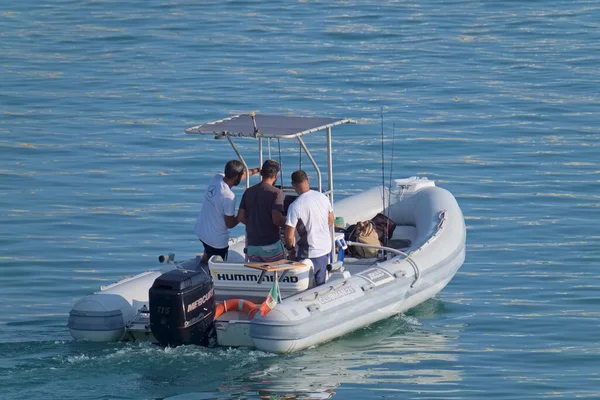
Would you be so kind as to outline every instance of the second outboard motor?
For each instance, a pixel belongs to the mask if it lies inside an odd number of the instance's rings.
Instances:
[[[198,271],[179,269],[174,269],[158,277],[154,282],[149,291],[150,321],[151,333],[162,346],[176,346],[186,344],[208,345],[210,338],[214,331],[215,299],[212,278],[203,270]]]

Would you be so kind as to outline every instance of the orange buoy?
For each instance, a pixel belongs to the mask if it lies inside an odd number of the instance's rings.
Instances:
[[[228,299],[221,303],[216,306],[215,319],[219,317],[223,314],[229,311],[240,311],[244,312],[248,314],[249,319],[252,319],[258,311],[258,306],[252,302],[242,299]]]

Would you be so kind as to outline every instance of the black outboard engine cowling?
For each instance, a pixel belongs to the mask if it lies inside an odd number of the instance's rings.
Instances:
[[[156,279],[149,291],[150,321],[151,332],[162,346],[176,346],[186,344],[208,345],[211,336],[214,332],[214,325],[215,305],[213,284],[211,276],[203,270],[196,271],[190,270],[176,269],[165,273]]]

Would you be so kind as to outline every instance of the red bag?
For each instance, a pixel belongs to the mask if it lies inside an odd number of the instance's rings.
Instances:
[[[378,235],[379,241],[385,246],[393,236],[396,225],[390,218],[383,214],[378,213],[375,217],[371,219],[371,223],[372,222]]]

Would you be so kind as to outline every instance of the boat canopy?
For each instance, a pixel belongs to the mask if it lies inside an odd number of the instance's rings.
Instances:
[[[318,190],[328,195],[333,206],[332,147],[331,127],[343,124],[355,124],[354,120],[342,118],[306,117],[296,116],[258,115],[254,112],[238,115],[186,129],[185,134],[197,134],[214,135],[215,139],[227,138],[248,174],[249,170],[247,164],[233,140],[234,137],[257,138],[259,145],[259,164],[263,164],[263,139],[269,139],[269,156],[270,154],[270,139],[291,139],[296,138],[313,165],[317,175]],[[306,134],[326,130],[327,148],[327,159],[329,178],[329,190],[324,192],[322,186],[321,172],[315,160],[301,137]],[[246,179],[246,187],[249,188],[249,179]]]
[[[296,138],[299,143],[313,165],[317,175],[317,190],[328,197],[332,206],[334,205],[333,175],[332,142],[331,128],[338,125],[356,123],[354,120],[343,118],[330,118],[270,115],[259,115],[251,112],[247,114],[238,115],[186,129],[185,134],[198,134],[213,135],[215,139],[227,138],[242,164],[249,178],[249,172],[248,165],[234,142],[233,137],[248,138],[254,138],[258,140],[258,146],[259,164],[263,165],[263,139],[267,139],[269,143],[269,156],[270,154],[270,139],[291,139]],[[327,145],[328,190],[324,191],[322,185],[322,178],[320,169],[302,138],[304,134],[325,130]],[[331,239],[333,249],[335,234],[333,226],[330,227]],[[250,184],[250,179],[246,179],[246,189]],[[281,188],[284,188],[282,180]]]
[[[191,134],[199,134],[214,135],[215,139],[219,139],[227,137],[270,138],[281,139],[287,139],[299,137],[306,134],[315,132],[343,124],[356,123],[352,120],[343,118],[331,118],[309,117],[266,115],[250,113],[246,114],[238,115],[186,129],[184,133]]]

